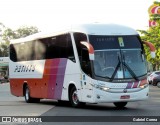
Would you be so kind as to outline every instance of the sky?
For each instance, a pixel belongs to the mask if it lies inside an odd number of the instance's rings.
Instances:
[[[149,6],[153,4],[153,1],[160,1],[160,0],[0,0],[0,22],[4,24],[4,25],[13,29],[26,25],[27,26],[36,26],[42,31],[46,31],[51,30],[68,25],[80,23],[96,23],[94,22],[103,23],[111,23],[120,24],[124,25],[129,26],[135,29],[147,29],[148,27],[148,21],[149,17],[148,14],[148,10]]]

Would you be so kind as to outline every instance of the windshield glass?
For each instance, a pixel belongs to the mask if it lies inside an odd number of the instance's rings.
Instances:
[[[115,70],[117,70],[114,78],[133,78],[133,77],[130,70],[132,70],[137,77],[144,75],[147,71],[146,70],[144,58],[142,54],[140,49],[131,50],[111,50],[99,51],[95,51],[95,60],[93,61],[94,67],[95,76],[96,75],[102,77],[107,77],[111,78]]]
[[[118,64],[118,57],[119,51],[117,50],[107,50],[103,51],[95,51],[95,55],[94,66],[94,71],[97,76],[106,77],[107,77],[111,78],[112,74],[113,74],[117,64]]]
[[[133,79],[133,78],[137,80],[137,78],[146,74],[147,72],[146,65],[140,42],[137,36],[112,36],[97,36],[93,35],[89,37],[92,45],[95,50],[95,60],[93,61],[93,65],[94,73],[96,76],[113,79],[125,79],[123,78],[129,79]]]
[[[143,54],[142,54],[140,49],[133,49],[129,50],[122,50],[122,53],[124,57],[123,59],[128,67],[130,67],[137,77],[140,76],[141,76],[147,73],[147,71],[144,58]],[[130,73],[128,72],[127,68],[124,68],[124,72],[125,78],[130,78],[132,77]]]

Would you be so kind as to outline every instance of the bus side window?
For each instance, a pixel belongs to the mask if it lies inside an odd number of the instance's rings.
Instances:
[[[67,58],[74,62],[76,62],[74,54],[72,42],[70,34],[67,34],[66,38],[67,40]]]
[[[45,42],[46,46],[46,59],[62,58],[68,58],[72,60],[73,61],[75,61],[75,59],[73,51],[73,47],[71,41],[70,34],[63,34],[61,35],[48,38],[47,37]]]
[[[40,40],[36,40],[35,43],[35,60],[38,60],[45,59],[46,48],[44,43],[42,43],[44,42]]]
[[[23,43],[14,44],[13,46],[11,43],[10,48],[10,55],[11,60],[15,62],[18,61],[22,61],[37,60],[48,59],[63,58],[67,58],[74,62],[75,62],[75,58],[73,48],[70,34],[68,33],[69,34],[64,34],[57,36],[50,37],[36,40],[35,41],[31,41]]]
[[[27,60],[26,55],[26,48],[25,50],[26,46],[26,43],[19,43],[18,45],[17,52],[18,56],[17,57],[17,61],[26,61]]]
[[[92,72],[91,74],[91,66],[89,58],[89,54],[88,51],[86,47],[80,44],[82,43],[79,42],[83,41],[87,41],[87,36],[83,33],[74,33],[74,37],[75,41],[78,54],[79,59],[81,67],[81,68],[83,71],[84,72],[89,75],[91,76]]]
[[[34,60],[34,44],[33,46],[34,42],[32,41],[30,41],[26,43],[25,50],[25,54],[27,61]]]
[[[59,58],[67,58],[67,38],[66,34],[61,34],[63,35],[59,35],[57,38],[57,46],[59,53]]]
[[[9,50],[10,54],[10,59],[14,62],[18,61],[17,60],[17,55],[15,45],[11,44],[10,47],[10,52]]]
[[[91,66],[89,58],[89,53],[87,48],[86,47],[82,47],[81,51],[82,55],[82,59],[81,66],[83,71],[87,74],[91,76]]]
[[[45,45],[46,43],[46,51],[45,55],[46,59],[51,59],[60,57],[59,56],[59,52],[58,48],[56,44],[57,44],[57,37],[54,37],[50,38],[46,38],[44,42]]]

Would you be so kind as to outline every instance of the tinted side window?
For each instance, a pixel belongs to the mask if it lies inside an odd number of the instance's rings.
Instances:
[[[42,56],[38,58],[43,59],[43,58],[47,59],[62,58],[68,58],[72,60],[72,61],[76,61],[75,60],[73,49],[71,38],[70,34],[62,34],[62,35],[50,37],[42,39],[39,39],[35,45],[37,44],[37,47],[34,47],[38,49],[36,52],[37,54],[35,55],[40,55]]]
[[[67,41],[67,53],[66,51],[67,55],[67,58],[74,62],[76,62],[75,59],[73,48],[72,42],[70,34],[69,34],[66,36],[67,38],[66,37]]]
[[[17,58],[18,56],[17,60],[20,61],[26,61],[27,60],[25,55],[26,53],[25,46],[26,48],[26,43],[22,43],[17,46],[16,45],[17,54],[18,54]]]
[[[37,60],[41,60],[46,58],[46,47],[45,42],[44,42],[41,40],[37,40],[35,41],[34,42],[34,46],[35,44],[34,49],[34,54],[35,52],[34,56],[35,54],[34,59]]]
[[[42,40],[44,43],[46,47],[46,59],[59,58],[68,58],[72,60],[73,61],[75,60],[74,55],[72,43],[71,39],[70,34],[65,34],[57,36],[54,37],[46,38],[43,40]]]
[[[87,41],[87,36],[85,34],[81,33],[74,33],[74,38],[76,43],[76,47],[77,49],[80,62],[81,68],[83,71],[84,72],[89,75],[91,76],[91,66],[89,58],[89,54],[87,48],[85,46],[81,45],[81,43],[79,42],[83,41]]]
[[[10,47],[10,56],[11,60],[15,62],[17,61],[21,61],[38,60],[46,59],[63,58],[67,58],[75,62],[75,58],[73,48],[70,34],[62,34],[62,35],[51,37],[46,38],[33,41],[25,42],[26,43],[11,44]]]
[[[34,58],[34,43],[33,41],[29,41],[29,42],[20,43],[16,44],[11,44],[10,47],[10,59],[15,62],[18,61],[26,61],[33,60]]]
[[[12,43],[10,46],[10,52],[9,50],[10,54],[10,59],[15,62],[17,61],[17,55],[15,47]]]
[[[29,61],[30,60],[34,60],[35,58],[35,49],[34,51],[35,45],[35,41],[28,41],[30,42],[26,42],[25,47],[25,51],[24,55],[26,56],[26,60]]]
[[[76,47],[78,52],[79,60],[82,61],[82,55],[81,51],[82,49],[82,45],[79,43],[82,41],[87,41],[87,36],[85,34],[81,33],[74,33],[74,37],[76,45]]]

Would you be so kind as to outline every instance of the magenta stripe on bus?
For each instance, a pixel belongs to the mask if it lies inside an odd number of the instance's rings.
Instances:
[[[130,81],[127,85],[126,89],[130,89],[131,88],[133,83],[131,82]]]
[[[137,87],[139,83],[139,81],[135,81],[137,82],[134,82],[133,88],[137,88]]]
[[[50,73],[47,75],[49,75],[48,90],[48,98],[53,99],[54,98],[54,94],[56,82],[57,75],[59,62],[60,62],[60,59],[53,59],[50,66],[49,65],[50,69]]]
[[[56,99],[61,99],[62,92],[64,81],[66,67],[67,61],[67,59],[65,58],[61,59],[60,58],[59,68],[57,73],[56,84],[55,88],[54,97]]]

